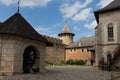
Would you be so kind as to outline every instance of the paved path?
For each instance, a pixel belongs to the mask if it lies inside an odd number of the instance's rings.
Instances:
[[[0,80],[110,80],[110,78],[111,72],[107,72],[98,70],[93,68],[94,67],[82,66],[54,66],[50,67],[47,67],[47,72],[45,73],[29,74],[23,75],[24,74],[11,76],[4,77],[0,76]]]

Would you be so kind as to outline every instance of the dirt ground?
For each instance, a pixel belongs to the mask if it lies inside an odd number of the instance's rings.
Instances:
[[[29,74],[22,74],[10,76],[0,76],[0,80],[112,80],[111,77],[111,72],[103,71],[98,70],[90,66],[48,66],[50,67],[46,67],[46,71],[45,73]],[[118,79],[113,79],[116,80],[120,80],[120,78]]]

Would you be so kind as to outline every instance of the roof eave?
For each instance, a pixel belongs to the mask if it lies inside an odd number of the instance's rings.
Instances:
[[[31,37],[26,37],[21,35],[12,33],[8,33],[0,32],[0,34],[6,34],[19,36],[33,40],[39,41],[45,43],[47,47],[48,46],[52,46],[54,45],[50,42],[46,40],[44,41],[36,39],[30,38]]]
[[[69,46],[65,48],[68,49],[79,48],[87,48],[95,46],[93,45],[91,46],[77,46],[69,47]]]
[[[71,33],[59,33],[58,36],[60,36],[66,34],[72,34],[70,35],[75,36],[75,34]]]
[[[118,10],[120,9],[120,7],[115,8],[103,10],[99,10],[94,12],[95,18],[97,22],[98,24],[99,22],[99,14],[101,13],[105,13],[113,11]]]

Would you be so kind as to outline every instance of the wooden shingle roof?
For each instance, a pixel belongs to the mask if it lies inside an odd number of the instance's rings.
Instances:
[[[49,41],[41,36],[28,22],[24,19],[20,13],[15,13],[14,15],[9,18],[4,22],[1,24],[0,25],[0,34],[9,34],[16,35],[31,39],[46,43],[46,45],[52,45]]]
[[[98,17],[99,19],[99,13],[107,12],[116,10],[120,9],[120,0],[115,0],[110,3],[110,4],[103,8],[94,12],[97,22],[99,23]]]
[[[74,35],[71,30],[68,23],[66,22],[61,33],[58,34],[59,37],[61,34],[72,34],[74,37]]]

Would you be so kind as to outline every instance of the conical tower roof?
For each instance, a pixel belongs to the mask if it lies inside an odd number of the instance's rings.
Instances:
[[[52,45],[52,44],[40,35],[27,21],[22,17],[20,13],[15,13],[14,15],[9,18],[4,22],[0,24],[0,34],[9,34],[16,35],[31,39],[43,42],[47,44],[48,45]]]
[[[100,13],[107,12],[120,9],[120,0],[115,0],[113,1],[105,7],[99,10],[94,12],[95,14],[95,15],[97,22],[99,22],[98,19],[99,18],[98,14]]]
[[[74,35],[71,30],[69,26],[68,22],[66,22],[61,33],[58,34],[58,36],[62,35],[63,34],[72,34],[74,37]]]

